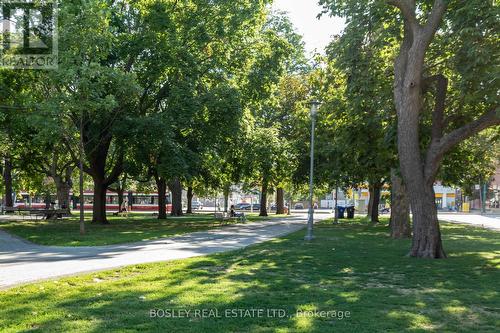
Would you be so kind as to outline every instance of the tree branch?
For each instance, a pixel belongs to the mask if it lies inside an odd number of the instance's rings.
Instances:
[[[500,109],[497,105],[489,111],[484,114],[478,119],[451,132],[444,137],[441,141],[439,149],[439,153],[444,154],[454,147],[454,146],[463,141],[471,137],[485,129],[493,126],[500,125],[500,117],[498,113]]]
[[[435,0],[433,5],[432,10],[426,23],[423,29],[423,39],[426,45],[428,45],[432,39],[440,24],[447,8],[447,3],[443,0]]]
[[[500,117],[497,113],[499,112],[499,107],[495,106],[490,110],[474,121],[455,130],[446,135],[440,140],[433,140],[428,150],[425,165],[425,179],[429,184],[433,183],[439,169],[440,163],[446,153],[459,143],[471,137],[485,129],[493,126],[500,125]]]
[[[398,109],[400,109],[403,107],[398,107],[398,103],[403,99],[404,92],[403,91],[404,79],[407,67],[408,61],[408,53],[413,43],[414,35],[411,30],[409,22],[406,20],[404,20],[404,31],[403,40],[398,54],[395,60],[394,67],[394,91],[395,103]]]
[[[105,178],[104,183],[105,186],[108,186],[115,182],[123,171],[123,168],[124,156],[122,152],[120,152],[114,165],[108,177]]]
[[[405,20],[409,23],[411,30],[414,35],[421,27],[416,16],[415,5],[415,1],[411,0],[387,0],[387,3],[398,8],[401,12]]]
[[[74,164],[78,166],[80,162],[80,160],[78,156],[75,153],[70,144],[68,139],[67,138],[63,138],[63,143],[66,147],[71,156],[72,161],[73,159]],[[92,171],[89,166],[85,163],[83,163],[83,171],[88,174],[91,175],[92,173]]]
[[[126,64],[125,63],[125,68],[124,68],[127,73],[131,71],[133,64],[135,63],[136,57],[135,55],[130,55],[128,60]]]
[[[52,152],[52,161],[50,167],[50,172],[52,177],[54,177],[58,174],[57,171],[57,165],[58,153],[56,149],[54,148]]]

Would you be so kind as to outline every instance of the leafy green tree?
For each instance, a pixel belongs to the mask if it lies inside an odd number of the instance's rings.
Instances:
[[[151,153],[155,158],[147,160],[153,168],[160,186],[166,182],[172,192],[173,206],[172,215],[182,215],[181,196],[183,183],[191,184],[193,180],[206,174],[205,164],[202,159],[210,152],[222,157],[228,149],[228,143],[238,136],[243,109],[239,95],[240,86],[239,81],[245,76],[254,56],[251,50],[264,22],[265,2],[242,1],[222,1],[215,5],[201,1],[158,1],[146,3],[141,8],[145,30],[141,39],[156,48],[150,49],[138,75],[140,84],[146,88],[140,102],[140,108],[146,117],[159,117],[169,129],[160,140]],[[152,126],[151,135],[157,134],[156,127]]]
[[[278,100],[276,108],[272,118],[274,125],[279,127],[279,139],[286,142],[288,153],[286,158],[290,159],[289,163],[283,164],[284,169],[276,183],[276,214],[283,214],[285,196],[291,197],[291,193],[285,194],[285,189],[289,192],[293,191],[294,186],[298,183],[305,183],[307,180],[298,174],[304,169],[300,167],[300,163],[308,164],[305,159],[309,150],[310,134],[309,130],[310,120],[308,105],[308,101],[310,92],[309,81],[309,73],[292,73],[284,75],[279,84]]]
[[[251,177],[247,179],[253,186],[260,186],[261,190],[260,211],[260,216],[267,216],[267,196],[272,188],[280,184],[280,180],[287,176],[282,173],[289,168],[288,164],[293,163],[293,156],[290,156],[291,148],[286,140],[281,140],[278,129],[270,127],[256,127],[252,132],[248,142],[247,151],[245,155],[248,159],[247,166],[250,170]]]
[[[282,214],[284,210],[284,187],[291,182],[294,168],[298,161],[299,152],[295,143],[299,140],[299,133],[291,130],[300,128],[295,125],[300,116],[304,106],[304,95],[309,91],[297,83],[310,69],[305,58],[304,44],[300,36],[294,30],[293,26],[287,17],[282,13],[272,13],[263,29],[261,41],[255,47],[258,51],[253,65],[248,76],[248,83],[244,92],[247,102],[247,106],[252,112],[255,133],[249,133],[251,147],[248,157],[250,162],[247,171],[247,179],[253,184],[261,186],[261,215],[267,216],[267,196],[275,187],[277,195],[277,213]],[[256,142],[259,138],[268,140],[273,146],[263,147],[261,143]],[[269,162],[254,162],[258,159],[264,158],[268,156]],[[287,88],[299,88],[297,92],[287,90]],[[256,147],[264,149],[261,153],[257,152]],[[278,156],[266,155],[272,152]]]
[[[127,8],[124,3],[101,0],[64,2],[60,8],[59,22],[61,26],[59,40],[59,69],[48,74],[47,89],[51,94],[51,102],[45,110],[49,118],[69,119],[73,127],[73,133],[82,133],[86,163],[83,168],[92,178],[94,182],[93,215],[92,222],[107,224],[106,211],[106,192],[108,187],[117,180],[123,170],[123,166],[127,127],[136,108],[136,100],[139,90],[134,76],[131,72],[133,63],[128,52],[129,26],[135,22],[120,14]],[[78,159],[77,146],[72,137],[68,137],[65,142],[76,163]]]
[[[396,1],[390,2],[402,12],[405,24],[404,39],[398,56],[395,62],[395,102],[398,113],[398,136],[399,154],[402,173],[409,190],[413,214],[414,232],[412,248],[410,254],[417,257],[440,258],[446,257],[442,244],[434,199],[433,184],[437,176],[445,154],[461,142],[477,134],[486,128],[500,124],[498,112],[497,88],[489,84],[494,75],[498,75],[498,57],[492,56],[499,53],[499,46],[488,37],[478,40],[472,37],[494,35],[498,27],[497,18],[499,7],[490,2],[478,1],[465,2],[436,0],[433,4],[425,7],[426,20],[417,14],[416,5],[413,1]],[[420,146],[419,133],[420,122],[418,114],[425,110],[432,110],[432,126],[430,143],[423,151]],[[447,66],[432,66],[445,57],[432,57],[432,41],[440,50],[440,54],[447,49],[451,51],[451,58],[447,62]],[[427,104],[427,109],[422,109],[426,92],[431,91],[430,87],[434,88],[434,102],[433,109]],[[452,115],[458,115],[462,118],[460,122],[448,121]],[[464,30],[472,29],[474,33],[465,35]],[[464,65],[471,60],[472,66]]]
[[[379,27],[392,27],[391,22],[397,22],[393,37],[401,45],[394,63],[394,100],[398,117],[398,148],[401,173],[407,186],[413,213],[413,240],[410,255],[415,257],[438,258],[446,257],[442,244],[434,197],[433,186],[445,156],[455,146],[485,129],[499,124],[496,81],[494,77],[498,75],[498,58],[499,46],[494,41],[498,34],[497,16],[499,9],[497,4],[487,1],[447,1],[443,0],[427,1],[406,0],[370,1],[351,1],[321,0],[322,4],[333,14],[340,15],[352,20],[360,14],[376,17]]]
[[[331,84],[333,89],[341,89],[343,107],[333,106],[329,111],[333,113],[334,122],[338,123],[334,130],[330,129],[330,137],[341,145],[335,148],[338,159],[341,155],[347,161],[336,164],[344,168],[339,174],[351,174],[351,178],[356,181],[368,183],[370,194],[370,202],[368,208],[368,213],[373,223],[378,222],[378,208],[382,186],[388,180],[391,167],[394,163],[393,156],[393,147],[390,142],[391,116],[394,112],[391,100],[391,82],[387,75],[387,70],[389,62],[387,54],[391,52],[390,46],[384,47],[384,34],[388,33],[382,28],[376,29],[372,28],[374,24],[372,16],[359,13],[347,25],[342,36],[333,41],[328,48],[328,54],[330,65],[336,69],[327,68],[327,85]],[[336,93],[332,93],[334,104],[338,103],[339,99]],[[338,87],[339,75],[343,78],[343,85]],[[329,100],[331,94],[327,93],[324,99]],[[333,142],[330,138],[326,144]]]
[[[25,102],[29,99],[29,89],[27,83],[31,77],[31,73],[13,71],[13,70],[0,69],[0,145],[1,149],[0,154],[1,161],[0,169],[4,185],[3,188],[4,200],[3,204],[7,207],[12,207],[14,203],[13,200],[13,171],[16,167],[17,154],[18,150],[18,130],[23,127],[23,116],[27,111]]]

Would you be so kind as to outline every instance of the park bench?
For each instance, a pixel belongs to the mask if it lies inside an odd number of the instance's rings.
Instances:
[[[223,225],[227,224],[229,221],[246,222],[246,217],[244,213],[240,213],[237,215],[232,217],[229,213],[221,212],[216,212],[214,215],[215,221],[219,221]]]
[[[43,209],[27,208],[5,207],[4,210],[5,213],[16,213],[24,217],[29,216],[30,218],[34,217],[37,221],[39,216],[42,219],[58,219],[70,215],[69,209]]]
[[[70,216],[71,215],[68,209],[48,209],[46,210],[38,211],[34,210],[31,211],[30,214],[38,214],[39,216],[43,216],[46,219],[61,219],[66,216]]]
[[[231,217],[226,213],[220,212],[216,212],[214,215],[215,221],[217,221],[221,222],[222,225],[227,224],[227,222],[231,220]]]
[[[3,214],[14,213],[18,212],[18,208],[14,207],[2,207],[2,212]]]

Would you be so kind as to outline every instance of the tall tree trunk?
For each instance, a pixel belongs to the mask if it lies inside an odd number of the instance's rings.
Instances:
[[[423,162],[420,147],[419,125],[421,96],[420,83],[417,88],[404,86],[404,96],[396,95],[398,114],[398,147],[401,171],[409,194],[413,217],[413,241],[409,256],[428,258],[446,258],[442,245],[441,235],[437,216],[437,209],[435,204],[434,177],[425,175],[433,172],[426,169],[435,167]],[[415,78],[415,82],[419,82],[420,78]]]
[[[53,177],[56,187],[56,193],[58,202],[61,209],[66,209],[70,210],[70,192],[72,185],[72,184],[67,182],[59,177]]]
[[[72,176],[74,168],[73,166],[69,166],[65,167],[62,173],[58,174],[56,164],[57,159],[55,159],[50,174],[51,178],[54,180],[56,187],[56,193],[58,202],[61,209],[67,209],[68,213],[70,212],[71,208],[70,206],[71,200],[70,192],[73,184],[72,181]]]
[[[111,133],[109,131],[105,132],[96,145],[96,141],[89,138],[85,130],[83,137],[85,154],[88,161],[88,165],[84,164],[83,167],[85,172],[92,176],[94,184],[93,212],[92,223],[109,224],[106,215],[106,192],[109,186],[115,182],[119,177],[123,170],[123,162],[124,156],[122,152],[119,152],[108,175],[107,174],[107,161],[112,139]]]
[[[114,188],[109,187],[108,189],[109,189],[117,193],[118,199],[118,212],[120,212],[122,208],[124,202],[126,185],[127,177],[126,173],[122,178],[117,180],[116,183],[116,187]],[[127,209],[128,210],[132,203],[130,201],[127,203],[129,207],[126,207]]]
[[[413,216],[413,237],[412,248],[409,255],[416,257],[433,258],[444,258],[445,254],[443,249],[437,216],[433,186],[434,177],[425,175],[426,166],[424,162],[420,148],[420,119],[423,102],[423,88],[422,84],[425,54],[430,43],[439,25],[446,8],[444,1],[439,0],[433,9],[428,21],[423,28],[419,26],[416,17],[416,7],[414,2],[394,2],[401,10],[405,19],[404,24],[404,38],[398,55],[395,61],[394,99],[397,112],[398,132],[398,149],[401,173],[408,190]],[[439,115],[436,111],[433,115],[433,137],[443,135],[438,133],[442,119],[435,119]]]
[[[169,188],[172,194],[172,208],[171,215],[174,216],[181,216],[183,215],[182,204],[182,185],[179,178],[173,178],[169,183]]]
[[[409,256],[428,258],[446,258],[442,245],[441,235],[437,216],[437,209],[435,203],[435,194],[433,189],[434,177],[426,177],[426,168],[431,166],[424,164],[420,147],[420,140],[419,129],[421,105],[421,82],[420,71],[414,74],[415,69],[409,66],[407,73],[401,78],[403,81],[399,90],[396,87],[395,99],[398,116],[398,148],[401,172],[405,183],[407,187],[413,214],[413,239],[412,246]]]
[[[223,191],[224,201],[224,212],[228,212],[229,199],[230,185],[228,184],[227,183],[224,187]]]
[[[406,191],[406,187],[395,169],[391,170],[391,212],[390,223],[391,237],[396,239],[407,238],[411,237],[409,202]]]
[[[50,209],[52,200],[51,195],[49,191],[47,191],[44,193],[44,197],[45,209]]]
[[[285,212],[284,192],[284,190],[282,187],[278,187],[276,191],[276,214],[284,214]]]
[[[166,203],[166,197],[167,185],[166,180],[161,177],[155,177],[156,185],[157,185],[158,197],[158,219],[162,220],[167,218]]]
[[[266,217],[268,216],[267,209],[267,198],[268,186],[267,181],[263,181],[262,188],[260,204],[260,212],[259,216],[263,216]]]
[[[424,170],[432,166],[424,164],[420,149],[419,122],[420,118],[421,98],[420,77],[413,75],[412,84],[404,84],[402,89],[396,95],[395,99],[398,112],[398,147],[401,172],[409,194],[413,217],[413,239],[412,246],[409,256],[428,258],[446,258],[442,245],[441,235],[437,216],[437,209],[435,203],[435,195],[433,187],[434,177],[424,175],[430,171]]]
[[[410,198],[412,210],[413,222],[413,235],[412,247],[409,256],[429,258],[445,258],[446,256],[442,244],[440,229],[437,214],[437,210],[435,202],[435,195],[433,185],[427,185],[419,189],[419,194],[423,196],[418,198],[418,194],[412,193],[410,191]]]
[[[338,222],[339,217],[338,206],[338,186],[336,185],[335,189],[334,206],[334,224],[337,224]]]
[[[187,209],[186,213],[188,214],[192,214],[193,213],[192,206],[192,202],[194,194],[193,191],[193,187],[191,186],[189,186],[187,190]]]
[[[118,212],[119,212],[123,204],[124,200],[124,187],[120,186],[116,189],[116,191],[118,198]]]
[[[410,256],[430,258],[445,258],[437,215],[433,185],[445,154],[458,144],[489,127],[499,125],[500,119],[497,114],[498,104],[493,104],[490,109],[474,120],[446,134],[444,132],[446,125],[445,117],[448,80],[441,74],[425,78],[425,60],[427,51],[441,24],[447,8],[447,0],[435,0],[425,22],[421,22],[419,10],[415,1],[400,1],[392,0],[387,2],[399,8],[404,18],[404,34],[402,43],[394,65],[394,96],[398,125],[398,148],[401,172],[408,191],[413,217],[413,240]],[[432,118],[431,139],[426,151],[421,151],[421,143],[419,134],[423,103],[423,95],[435,82],[435,103]]]
[[[106,202],[107,186],[105,185],[103,180],[99,179],[94,179],[93,208],[93,214],[92,223],[109,224],[106,214]]]
[[[5,206],[8,207],[13,207],[14,204],[13,199],[13,194],[12,173],[12,163],[10,157],[6,157],[4,161],[4,165],[3,174],[5,190]]]
[[[370,219],[372,223],[378,223],[379,221],[379,207],[381,192],[382,184],[379,182],[375,182],[372,187],[373,191],[373,197],[370,214]]]
[[[367,210],[367,217],[369,217],[371,219],[372,210],[374,198],[374,188],[372,183],[369,183],[369,200]]]
[[[419,148],[418,123],[418,113],[414,115],[408,112],[400,113],[399,120],[399,131],[400,133],[398,143],[401,169],[404,180],[408,190],[413,216],[413,241],[410,255],[415,257],[434,258],[445,258],[446,256],[443,249],[440,230],[437,215],[437,208],[435,204],[434,181],[425,177]],[[416,124],[415,126],[405,125],[409,123]]]

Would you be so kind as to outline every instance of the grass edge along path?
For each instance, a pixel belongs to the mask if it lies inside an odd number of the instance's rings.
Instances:
[[[0,229],[33,243],[41,245],[58,246],[97,246],[130,243],[147,240],[152,240],[171,237],[193,232],[205,231],[223,227],[220,222],[214,220],[213,214],[192,214],[179,217],[169,217],[165,220],[159,220],[149,214],[131,214],[128,218],[124,217],[108,216],[110,225],[92,224],[89,220],[85,222],[86,232],[85,236],[79,234],[78,218],[72,218],[60,220],[44,220],[40,221],[30,220],[0,221]],[[267,217],[247,214],[247,222],[253,222],[271,220],[278,218],[286,218],[286,215],[271,214]],[[233,220],[230,224],[237,223]]]

